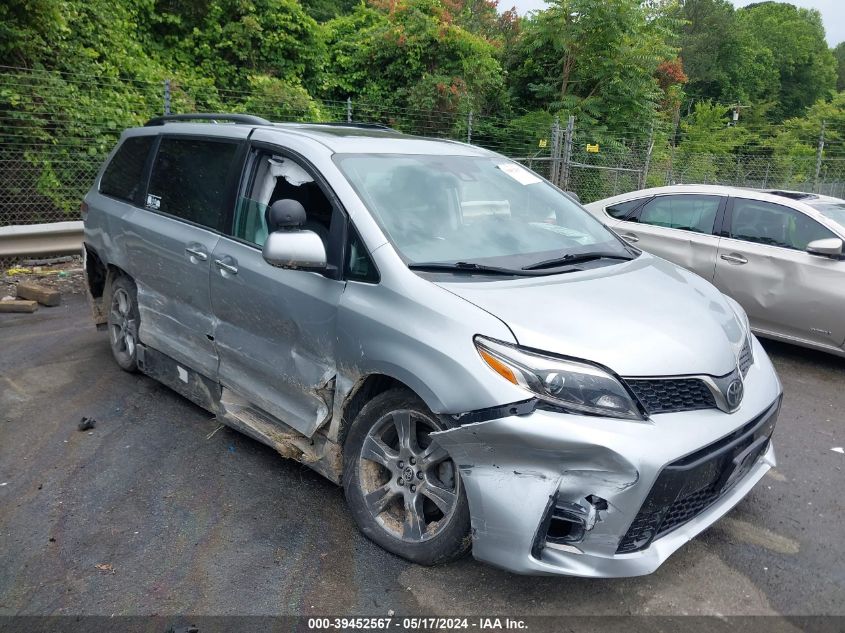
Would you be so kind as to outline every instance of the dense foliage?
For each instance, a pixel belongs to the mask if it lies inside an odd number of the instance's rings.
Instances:
[[[736,11],[729,0],[550,0],[548,8],[519,19],[513,10],[499,14],[496,0],[173,0],[6,0],[0,7],[0,61],[5,65],[120,78],[134,82],[174,77],[201,103],[217,96],[264,89],[316,99],[364,99],[385,107],[520,115],[531,110],[571,115],[620,133],[645,128],[684,98],[748,105],[770,104],[766,119],[774,123],[799,115],[820,99],[829,99],[845,82],[845,48],[827,49],[819,12],[777,2],[761,2]]]
[[[823,120],[827,126],[830,149],[844,132],[845,44],[828,49],[819,12],[777,2],[762,2],[736,10],[729,0],[549,0],[547,9],[519,18],[514,10],[501,12],[496,0],[61,0],[4,0],[0,9],[0,111],[0,142],[11,148],[22,137],[51,146],[52,154],[29,147],[25,159],[42,166],[40,190],[74,178],[75,161],[61,159],[82,148],[96,156],[107,150],[119,130],[162,112],[162,80],[171,79],[173,111],[212,110],[247,111],[282,120],[337,120],[345,117],[381,121],[415,132],[462,136],[473,113],[472,139],[497,149],[528,157],[543,148],[553,122],[575,115],[581,135],[610,148],[650,137],[657,143],[655,158],[705,152],[716,156],[750,151],[768,156],[812,155]]]

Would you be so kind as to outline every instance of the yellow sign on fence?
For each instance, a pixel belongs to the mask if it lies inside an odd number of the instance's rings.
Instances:
[[[539,142],[538,146],[541,148],[543,148],[547,147],[547,139],[540,139]]]
[[[599,144],[587,144],[586,147],[586,151],[589,153],[599,153]]]

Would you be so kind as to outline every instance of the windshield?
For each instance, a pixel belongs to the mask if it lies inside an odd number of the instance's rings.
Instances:
[[[819,212],[835,222],[845,231],[845,201],[840,201],[836,202],[828,200],[829,201],[804,201]]]
[[[465,262],[516,269],[573,255],[596,253],[630,259],[631,253],[610,231],[566,196],[523,167],[504,158],[431,155],[347,155],[335,155],[336,163],[373,214],[394,245],[409,264],[440,262]]]

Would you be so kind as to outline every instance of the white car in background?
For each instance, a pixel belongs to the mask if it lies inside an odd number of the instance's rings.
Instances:
[[[845,238],[845,200],[803,192],[760,190],[708,185],[677,185],[635,191],[587,204],[586,208],[630,243],[693,271],[739,302],[748,314],[753,331],[759,335],[845,356],[845,258],[842,251]]]

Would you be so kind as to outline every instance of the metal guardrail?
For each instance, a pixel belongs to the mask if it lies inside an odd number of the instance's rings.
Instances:
[[[17,225],[0,227],[0,257],[76,254],[81,252],[83,241],[83,221],[65,221],[43,224]]]

